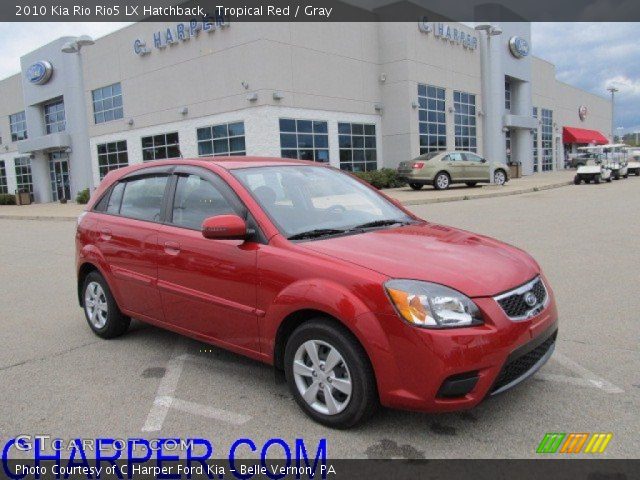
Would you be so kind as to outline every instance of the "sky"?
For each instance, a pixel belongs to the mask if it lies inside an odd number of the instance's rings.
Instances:
[[[640,131],[640,45],[637,34],[638,23],[532,23],[532,53],[556,65],[558,79],[596,94],[605,96],[609,94],[606,89],[610,85],[617,87],[615,117],[616,127],[623,127],[625,133],[629,131]],[[86,34],[98,38],[123,27],[128,23],[0,23],[0,79],[19,72],[19,57],[61,36]]]

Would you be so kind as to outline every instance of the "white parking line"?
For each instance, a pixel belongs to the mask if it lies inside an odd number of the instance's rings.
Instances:
[[[241,425],[251,420],[251,416],[234,413],[226,410],[216,408],[206,405],[170,397],[156,397],[154,404],[161,407],[172,408],[184,412],[217,420],[236,425]]]
[[[153,432],[161,430],[168,413],[171,408],[190,414],[198,415],[236,425],[240,425],[249,421],[252,417],[176,398],[174,396],[177,389],[185,361],[192,361],[203,364],[198,357],[184,353],[183,343],[178,341],[167,364],[165,374],[161,381],[157,391],[155,399],[142,430],[144,432]],[[208,362],[207,366],[212,365]]]
[[[537,377],[544,380],[575,385],[578,386],[596,388],[612,394],[624,393],[624,390],[600,377],[593,372],[567,357],[561,354],[556,351],[552,358],[565,367],[571,370],[580,377],[574,377],[558,374],[542,373],[538,373]]]

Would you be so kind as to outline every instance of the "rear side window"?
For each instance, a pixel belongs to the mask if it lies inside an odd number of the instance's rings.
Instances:
[[[459,153],[450,153],[448,156],[448,161],[459,162],[463,161],[463,158],[461,154]]]
[[[215,186],[208,181],[196,175],[179,176],[176,187],[174,203],[172,213],[172,223],[177,226],[194,229],[201,229],[204,219],[213,216],[235,213],[232,207]]]
[[[109,201],[106,208],[106,212],[110,214],[118,214],[119,212],[123,194],[125,186],[125,183],[117,183],[114,187],[109,197]]]
[[[124,182],[125,186],[120,209],[120,215],[135,219],[150,221],[156,222],[160,220],[162,204],[168,177],[166,176],[150,176]]]

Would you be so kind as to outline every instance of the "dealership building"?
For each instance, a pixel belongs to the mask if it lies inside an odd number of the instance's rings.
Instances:
[[[475,29],[458,23],[424,22],[407,23],[223,23],[194,21],[176,24],[137,23],[94,41],[87,37],[63,37],[21,57],[21,72],[0,82],[0,193],[29,190],[37,203],[74,198],[79,189],[94,188],[109,170],[154,159],[219,155],[283,156],[325,162],[345,170],[360,171],[395,166],[422,153],[439,150],[471,150],[492,160],[519,163],[524,175],[564,168],[566,152],[585,144],[604,143],[612,137],[611,102],[607,97],[592,94],[557,80],[555,65],[530,55],[530,23],[506,23]]]

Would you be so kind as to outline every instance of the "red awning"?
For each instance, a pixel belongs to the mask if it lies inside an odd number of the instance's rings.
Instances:
[[[570,143],[603,145],[609,143],[606,137],[599,132],[594,130],[570,127],[563,127],[563,143],[569,144]]]

